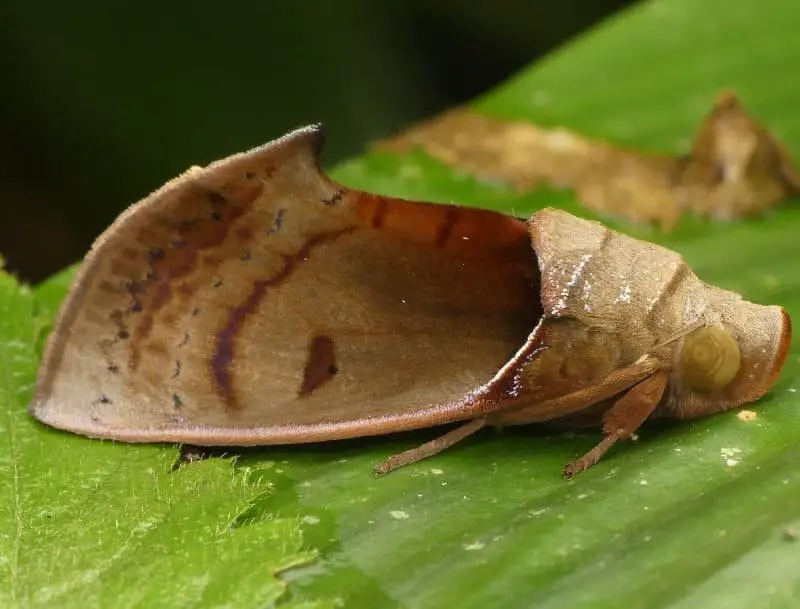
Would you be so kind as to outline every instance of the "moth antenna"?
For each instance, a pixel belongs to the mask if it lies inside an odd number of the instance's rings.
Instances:
[[[686,326],[656,345],[651,348],[648,353],[652,353],[663,347],[680,339],[686,336],[692,332],[704,326],[708,325],[708,321],[704,318]]]

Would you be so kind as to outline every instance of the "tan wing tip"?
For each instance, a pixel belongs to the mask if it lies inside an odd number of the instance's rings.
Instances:
[[[274,144],[289,142],[300,142],[306,145],[315,155],[319,156],[324,146],[326,140],[324,123],[313,123],[308,125],[298,128],[277,139]]]
[[[324,125],[321,123],[313,123],[290,132],[268,144],[264,147],[277,149],[297,147],[305,151],[316,165],[320,166],[322,152],[326,138]]]
[[[169,182],[153,195],[159,193],[171,185],[184,183],[186,178],[203,180],[240,171],[244,168],[265,163],[290,163],[300,161],[301,165],[309,166],[316,170],[321,170],[321,157],[325,141],[325,129],[321,122],[298,128],[264,144],[213,162],[203,168],[192,168],[179,177]]]
[[[28,413],[39,422],[55,428],[63,428],[63,424],[59,425],[57,409],[50,407],[50,401],[47,396],[35,395],[28,407]]]
[[[33,397],[28,406],[28,412],[40,421],[47,423],[48,413],[53,409],[49,408],[50,400],[50,395],[42,385],[43,373],[45,371],[40,371],[39,377],[36,384]]]
[[[322,173],[321,164],[321,157],[325,142],[325,130],[322,123],[315,123],[294,130],[266,143],[246,151],[214,162],[207,166],[202,172],[190,175],[201,180],[214,178],[232,172],[236,173],[247,167],[257,167],[265,163],[275,166],[293,166],[298,165],[310,168],[315,173]]]
[[[314,123],[302,128],[303,131],[312,142],[317,155],[320,156],[326,140],[326,133],[324,124],[320,122],[318,123]]]
[[[124,433],[120,434],[120,429],[105,428],[102,423],[94,418],[85,408],[81,407],[76,408],[76,404],[64,399],[54,400],[52,395],[35,395],[28,407],[28,413],[40,423],[57,430],[85,436],[92,438],[101,438],[125,440]]]

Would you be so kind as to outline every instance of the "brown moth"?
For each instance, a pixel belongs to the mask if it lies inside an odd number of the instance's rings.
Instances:
[[[554,209],[539,211],[528,221],[481,209],[405,201],[348,189],[330,180],[320,169],[321,129],[312,125],[264,146],[183,174],[124,212],[94,244],[77,276],[49,339],[30,411],[45,424],[84,435],[130,442],[181,442],[202,445],[262,445],[312,442],[388,433],[462,421],[463,425],[438,439],[391,458],[376,468],[381,473],[433,454],[482,427],[546,422],[601,426],[605,437],[597,447],[564,469],[568,477],[591,466],[614,442],[631,436],[648,417],[692,419],[759,399],[776,380],[788,350],[791,322],[781,307],[756,305],[700,281],[677,254]]]

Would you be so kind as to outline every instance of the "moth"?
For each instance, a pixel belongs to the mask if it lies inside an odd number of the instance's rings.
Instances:
[[[47,343],[30,412],[47,425],[88,436],[128,442],[176,442],[203,445],[241,446],[316,442],[462,423],[439,438],[388,459],[375,468],[379,474],[435,454],[481,428],[546,422],[602,428],[603,441],[563,470],[569,477],[591,466],[616,442],[631,437],[645,420],[661,417],[691,420],[759,399],[775,382],[790,346],[790,319],[782,307],[757,305],[699,280],[676,253],[554,209],[543,209],[526,221],[488,210],[402,200],[345,188],[321,172],[322,129],[310,125],[264,146],[184,173],[126,211],[96,240],[80,269]]]

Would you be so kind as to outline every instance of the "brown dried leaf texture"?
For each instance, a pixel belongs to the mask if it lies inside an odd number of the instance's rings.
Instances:
[[[467,171],[481,178],[508,182],[521,191],[532,190],[544,183],[574,189],[579,200],[597,213],[643,223],[654,223],[669,231],[685,212],[718,219],[733,219],[757,214],[800,192],[800,175],[787,148],[762,125],[749,115],[735,95],[725,91],[702,123],[688,156],[676,156],[638,152],[591,139],[562,128],[548,129],[523,121],[502,121],[477,114],[465,109],[454,109],[393,139],[378,143],[377,147],[401,153],[418,147],[447,165]]]

